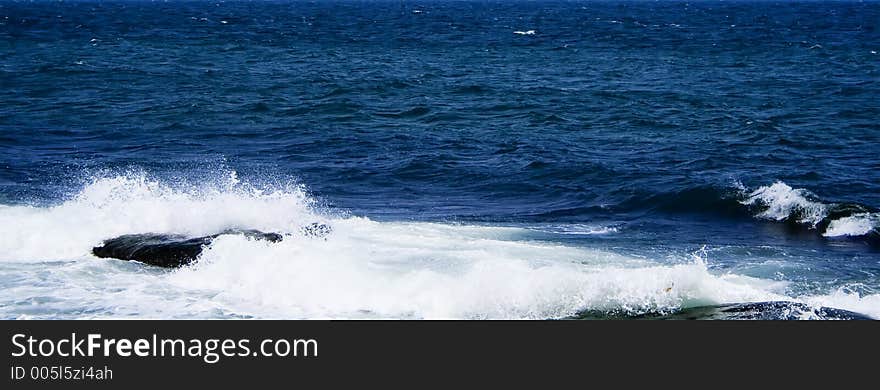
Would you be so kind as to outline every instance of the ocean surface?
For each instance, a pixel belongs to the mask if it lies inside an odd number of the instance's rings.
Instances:
[[[880,319],[880,2],[664,1],[63,1],[0,1],[0,318],[402,318],[407,319],[706,318],[730,305],[772,301],[785,318],[829,318],[827,307]],[[91,248],[112,237],[136,233],[213,234],[233,227],[285,234],[278,244],[228,234],[215,239],[194,265],[175,270],[92,256]],[[300,228],[318,221],[334,228],[324,240],[297,235]]]

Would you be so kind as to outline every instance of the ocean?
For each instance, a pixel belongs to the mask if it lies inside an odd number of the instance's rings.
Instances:
[[[880,2],[668,1],[0,1],[0,319],[115,318],[360,318],[375,319],[755,318],[818,319],[880,316]],[[284,235],[277,244],[233,234],[217,236],[193,264],[175,270],[94,256],[91,248],[119,235],[149,233],[204,237],[228,229],[255,229]],[[313,222],[333,228],[322,239],[298,233]]]

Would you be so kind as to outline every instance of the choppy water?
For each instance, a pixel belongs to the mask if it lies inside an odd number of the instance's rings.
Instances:
[[[0,312],[3,318],[203,317],[312,318],[507,318],[640,317],[693,312],[701,307],[746,302],[787,301],[844,309],[880,318],[880,40],[880,2],[449,2],[441,1],[139,2],[0,2]],[[326,241],[291,236],[276,245],[228,235],[216,239],[194,267],[173,271],[91,256],[90,248],[120,234],[153,232],[203,235],[234,227],[289,233],[317,220],[334,226]],[[799,313],[802,318],[823,318],[819,310]]]

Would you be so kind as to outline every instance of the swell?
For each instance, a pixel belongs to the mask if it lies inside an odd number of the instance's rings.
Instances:
[[[859,240],[876,247],[880,242],[880,214],[877,209],[870,206],[849,202],[831,202],[823,200],[817,195],[805,189],[792,187],[781,181],[751,190],[742,187],[738,201],[744,207],[757,219],[781,223],[817,234],[829,239],[844,239]]]
[[[880,247],[880,210],[874,207],[854,202],[839,202],[827,201],[810,191],[802,188],[794,188],[780,180],[769,185],[748,188],[737,182],[728,187],[712,186],[693,187],[677,191],[632,195],[616,203],[605,206],[579,206],[555,209],[537,214],[542,217],[552,218],[606,214],[636,218],[646,215],[674,216],[687,215],[714,219],[720,222],[742,220],[778,224],[793,233],[814,235],[824,239],[858,241],[874,247]]]

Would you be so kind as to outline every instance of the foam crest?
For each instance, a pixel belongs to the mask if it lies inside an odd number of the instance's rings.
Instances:
[[[823,235],[827,237],[858,236],[869,234],[880,226],[880,214],[874,213],[860,213],[854,215],[831,221]]]
[[[778,181],[769,186],[762,186],[748,194],[747,198],[740,202],[745,205],[753,205],[765,208],[756,217],[779,221],[794,218],[797,222],[815,226],[826,217],[828,210],[827,205],[810,199],[815,197],[808,191],[804,189],[795,189],[780,181]]]

